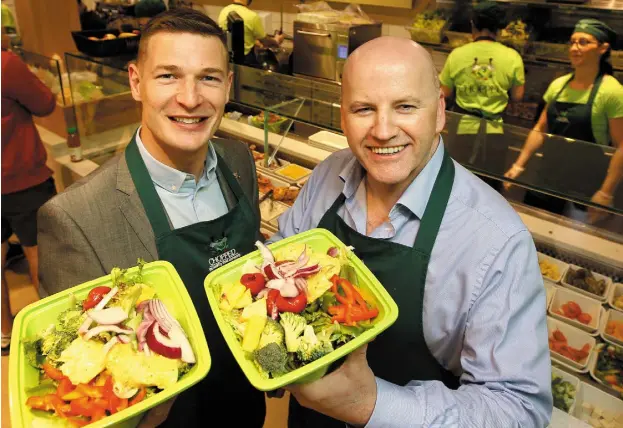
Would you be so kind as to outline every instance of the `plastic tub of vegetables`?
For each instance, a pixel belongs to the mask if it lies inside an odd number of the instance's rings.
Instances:
[[[552,394],[555,407],[569,414],[572,414],[575,407],[576,397],[577,392],[580,386],[580,381],[577,377],[555,367],[552,367]]]
[[[203,379],[210,369],[211,361],[207,344],[198,316],[184,285],[173,266],[165,261],[145,263],[140,260],[138,266],[125,270],[114,268],[111,274],[74,287],[31,304],[18,313],[14,323],[10,360],[9,390],[11,406],[11,422],[13,427],[54,426],[135,427],[147,410],[177,395]]]
[[[267,246],[257,242],[258,250],[210,273],[205,280],[205,288],[211,307],[221,331],[235,358],[252,385],[262,391],[274,390],[288,384],[310,382],[324,376],[332,363],[342,358],[380,334],[394,323],[398,316],[398,307],[389,294],[360,259],[333,234],[325,229],[313,229]]]

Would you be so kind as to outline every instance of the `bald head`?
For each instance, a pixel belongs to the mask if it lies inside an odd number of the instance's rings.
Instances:
[[[372,40],[362,45],[349,55],[344,67],[342,78],[342,87],[346,86],[351,75],[378,67],[400,67],[407,68],[417,75],[424,84],[430,87],[432,96],[437,97],[440,87],[437,71],[430,55],[422,46],[412,40],[396,37],[384,36]]]

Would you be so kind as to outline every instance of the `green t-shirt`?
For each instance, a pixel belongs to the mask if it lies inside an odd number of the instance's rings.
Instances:
[[[266,34],[258,14],[245,6],[238,4],[230,4],[222,9],[219,15],[218,22],[219,26],[225,31],[227,31],[227,17],[233,10],[244,20],[244,52],[246,56],[252,49],[256,40],[265,38]]]
[[[460,47],[453,50],[448,57],[440,76],[440,82],[445,86],[454,90],[457,104],[464,109],[482,111],[485,115],[491,115],[491,119],[501,123],[501,119],[495,117],[503,112],[508,103],[509,98],[508,91],[513,87],[525,84],[524,66],[522,59],[518,52],[497,42],[485,41],[477,41]],[[459,133],[465,133],[469,134],[477,132],[481,119],[473,117],[466,117],[461,120],[459,127]],[[501,127],[489,122],[487,128],[487,132],[501,132]]]
[[[609,75],[605,75],[599,88],[592,107],[591,118],[592,131],[596,142],[602,145],[611,145],[611,140],[608,121],[615,118],[623,117],[623,85],[616,79]],[[567,86],[558,97],[556,101],[583,104],[587,104],[592,89],[580,90],[573,89]],[[554,80],[548,88],[543,97],[544,101],[549,104],[560,91],[567,81],[571,78],[571,73]]]
[[[1,6],[1,26],[6,27],[14,29],[16,28],[15,21],[11,10],[8,6],[3,3]]]

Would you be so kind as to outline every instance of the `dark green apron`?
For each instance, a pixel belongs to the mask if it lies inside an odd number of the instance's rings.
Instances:
[[[412,248],[385,240],[370,238],[350,228],[336,213],[346,199],[342,193],[322,218],[318,227],[328,229],[347,245],[354,245],[354,250],[389,292],[399,306],[399,318],[392,326],[369,344],[367,355],[368,363],[377,377],[399,385],[404,385],[413,380],[441,380],[448,388],[456,389],[459,385],[458,379],[440,365],[431,353],[425,341],[423,326],[423,303],[426,277],[431,254],[452,188],[454,177],[454,166],[449,155],[445,150],[443,162],[433,188]],[[344,427],[344,423],[300,406],[295,399],[290,398],[289,427],[308,427],[312,428],[331,427]]]
[[[583,199],[590,199],[595,192],[599,189],[606,175],[610,158],[604,155],[604,148],[598,144],[590,145],[583,143],[570,142],[558,137],[546,137],[542,150],[543,156],[540,160],[539,175],[538,183],[544,188],[559,193]],[[557,101],[561,93],[573,79],[573,74],[556,95],[548,107],[547,112],[548,133],[581,141],[596,143],[592,128],[592,110],[594,101],[602,81],[603,75],[597,76],[586,104],[581,104]],[[525,203],[560,214],[564,212],[567,200],[536,192],[530,191],[526,194]],[[574,204],[577,208],[586,210],[584,205]],[[573,143],[573,147],[568,146]]]
[[[134,139],[126,149],[125,156],[134,183],[154,232],[159,259],[171,262],[182,278],[200,318],[210,351],[212,363],[208,376],[201,382],[178,396],[166,422],[160,426],[180,428],[202,426],[224,410],[241,406],[245,410],[234,415],[237,426],[262,427],[265,417],[265,403],[264,394],[252,387],[237,364],[226,344],[213,316],[204,289],[204,279],[210,271],[254,250],[258,232],[253,225],[258,223],[251,206],[233,175],[222,158],[217,153],[217,165],[238,202],[228,213],[214,220],[200,222],[184,227],[172,230],[166,213]]]

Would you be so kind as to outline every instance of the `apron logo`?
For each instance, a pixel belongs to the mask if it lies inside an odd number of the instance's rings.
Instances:
[[[209,245],[210,249],[214,252],[220,253],[224,251],[224,250],[228,248],[227,237],[224,237],[220,239],[213,242]]]

